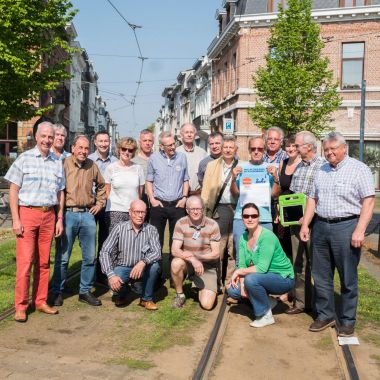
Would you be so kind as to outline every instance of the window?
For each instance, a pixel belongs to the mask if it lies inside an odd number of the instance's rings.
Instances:
[[[351,7],[360,6],[371,5],[372,1],[373,0],[340,0],[340,6],[343,7]]]
[[[360,42],[356,43],[342,43],[342,66],[341,89],[360,89],[364,71],[364,42]]]

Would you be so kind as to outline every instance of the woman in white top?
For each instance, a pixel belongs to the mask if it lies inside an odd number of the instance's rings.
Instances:
[[[119,139],[117,143],[117,152],[119,160],[109,165],[106,169],[104,176],[106,187],[107,196],[106,215],[106,219],[108,223],[108,233],[110,233],[115,225],[120,222],[129,220],[129,208],[132,201],[141,198],[145,182],[145,178],[143,168],[139,165],[132,162],[132,159],[135,155],[137,148],[137,144],[134,138],[127,137]]]

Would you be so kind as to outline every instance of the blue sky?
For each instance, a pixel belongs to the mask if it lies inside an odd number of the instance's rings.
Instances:
[[[179,72],[192,66],[196,58],[206,54],[207,48],[217,33],[217,22],[214,17],[216,9],[221,7],[222,0],[110,0],[130,23],[143,26],[136,30],[143,57],[149,58],[144,63],[142,82],[134,109],[124,99],[131,100],[136,90],[141,61],[136,58],[124,58],[115,56],[138,56],[138,51],[132,31],[106,0],[71,0],[74,8],[80,10],[73,21],[78,34],[77,40],[88,53],[99,76],[100,95],[105,99],[112,118],[118,123],[118,129],[121,136],[137,136],[138,132],[156,120],[160,107],[163,103],[162,90],[167,86],[174,83]]]

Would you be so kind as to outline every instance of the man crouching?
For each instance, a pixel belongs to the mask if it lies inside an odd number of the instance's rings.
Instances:
[[[188,215],[180,219],[176,224],[173,236],[172,251],[173,259],[171,265],[171,273],[176,292],[177,293],[173,301],[173,308],[179,308],[183,306],[186,300],[183,290],[183,282],[186,276],[190,279],[199,290],[199,300],[202,307],[207,310],[211,310],[215,302],[217,293],[217,270],[219,263],[219,242],[221,237],[218,224],[213,220],[204,215],[204,207],[203,202],[199,196],[190,196],[186,203],[186,208]]]
[[[157,306],[153,301],[153,294],[156,281],[159,276],[161,271],[159,262],[161,259],[161,249],[159,241],[159,236],[156,228],[148,223],[144,223],[146,212],[146,206],[144,202],[140,200],[136,200],[131,203],[129,212],[130,220],[126,222],[121,222],[115,226],[103,245],[100,255],[100,261],[102,270],[107,276],[109,285],[117,297],[115,302],[116,306],[121,306],[126,304],[127,283],[132,280],[142,279],[142,295],[139,305],[144,307],[149,310],[158,310]]]

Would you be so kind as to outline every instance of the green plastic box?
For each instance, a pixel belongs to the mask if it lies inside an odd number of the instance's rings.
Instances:
[[[307,199],[306,195],[302,193],[294,194],[283,195],[279,197],[279,202],[280,222],[282,226],[299,225],[299,220],[303,217],[306,205],[306,199]]]

